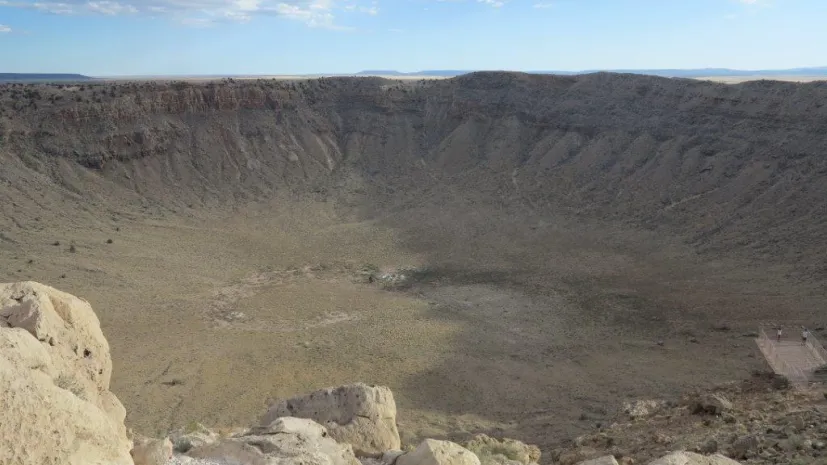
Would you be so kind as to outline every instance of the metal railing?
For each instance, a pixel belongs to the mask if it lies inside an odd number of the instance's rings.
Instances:
[[[798,385],[808,384],[810,377],[804,370],[789,364],[778,354],[776,342],[774,339],[771,339],[763,327],[759,327],[759,335],[758,344],[774,371],[779,372],[788,378],[791,383]]]
[[[821,363],[827,364],[827,351],[817,337],[811,333],[809,333],[807,345],[810,350],[823,362]]]

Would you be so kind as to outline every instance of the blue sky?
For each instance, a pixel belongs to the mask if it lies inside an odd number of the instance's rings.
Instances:
[[[0,72],[68,72],[99,76],[110,75],[347,73],[368,69],[420,70],[425,69],[474,69],[555,70],[724,67],[758,69],[827,65],[827,0],[36,0],[0,0]]]

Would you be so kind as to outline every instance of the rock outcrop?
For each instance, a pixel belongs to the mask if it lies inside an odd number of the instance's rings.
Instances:
[[[477,455],[483,465],[527,465],[536,464],[540,462],[541,451],[537,446],[531,445],[512,439],[498,439],[490,437],[484,434],[479,434],[466,443],[465,447]]]
[[[667,458],[681,464],[732,464],[740,461],[754,465],[767,465],[799,463],[803,465],[827,463],[827,413],[823,386],[800,389],[779,388],[776,376],[769,372],[755,371],[751,377],[737,382],[723,383],[704,392],[694,392],[666,401],[658,412],[645,418],[630,419],[626,412],[620,411],[614,421],[595,425],[594,430],[549,451],[554,465],[570,465],[607,455],[613,455],[621,465],[634,464],[641,465]],[[658,465],[672,462],[654,462]]]
[[[176,452],[184,453],[196,447],[207,445],[216,442],[219,435],[199,423],[193,423],[187,427],[177,430],[170,434],[170,439]]]
[[[362,383],[349,385],[316,391],[310,394],[281,401],[271,406],[261,420],[261,425],[267,425],[281,417],[295,417],[311,419],[325,426],[334,440],[351,445],[358,456],[380,457],[386,450],[400,449],[401,445],[396,422],[396,406],[393,395],[389,388],[380,386],[372,386]]]
[[[382,457],[379,459],[382,464],[389,465],[395,465],[398,458],[405,454],[405,452],[401,450],[390,450],[383,453]]]
[[[430,439],[426,439],[414,450],[403,455],[397,458],[396,465],[480,465],[480,460],[474,453],[457,444],[447,441],[443,441]]]
[[[312,420],[290,417],[276,419],[267,426],[254,427],[243,434],[192,448],[187,454],[191,458],[206,459],[227,463],[250,465],[284,465],[291,464],[314,465],[362,465],[356,458],[350,445],[341,444],[332,439],[325,428]]]
[[[125,465],[133,463],[129,453],[131,446],[124,424],[125,408],[109,390],[112,367],[108,344],[101,331],[99,321],[88,302],[50,287],[32,282],[0,284],[0,413],[0,436],[7,447],[0,448],[0,463],[19,465]]]
[[[149,438],[138,436],[133,441],[133,446],[131,453],[135,465],[165,465],[173,455],[173,444],[168,438],[160,439]]]
[[[706,413],[716,415],[720,415],[732,409],[732,403],[721,394],[715,394],[709,393],[700,396],[692,401],[691,410],[695,413]]]
[[[623,408],[624,413],[632,419],[645,418],[656,414],[664,405],[663,401],[649,400],[636,400],[638,401],[624,403]]]

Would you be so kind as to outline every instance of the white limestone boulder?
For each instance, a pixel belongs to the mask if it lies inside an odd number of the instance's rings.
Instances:
[[[274,420],[270,425],[255,427],[241,435],[222,439],[212,443],[195,447],[187,452],[187,456],[198,459],[212,460],[221,463],[235,463],[247,465],[361,465],[349,445],[339,443],[332,439],[324,427],[308,419],[287,417]]]
[[[101,331],[98,319],[88,302],[45,285],[31,282],[0,284],[0,413],[0,436],[8,447],[0,448],[0,462],[21,465],[132,465],[130,454],[131,445],[124,426],[125,408],[109,390],[112,367],[108,344]]]
[[[357,456],[368,456],[378,458],[387,450],[401,449],[401,444],[396,422],[396,407],[393,395],[389,388],[380,386],[372,386],[362,383],[358,383],[318,391],[278,402],[272,405],[261,419],[261,425],[266,425],[281,417],[295,417],[311,419],[325,426],[331,437],[341,443],[351,444]]]
[[[426,439],[414,450],[399,457],[396,461],[396,465],[480,465],[480,460],[474,453],[463,447],[453,442],[429,439]]]

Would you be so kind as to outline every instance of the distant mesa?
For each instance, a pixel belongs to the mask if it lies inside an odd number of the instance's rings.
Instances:
[[[776,76],[805,76],[810,77],[827,76],[827,67],[805,67],[801,68],[757,70],[745,70],[722,68],[681,69],[597,69],[576,71],[530,70],[525,72],[536,74],[577,75],[604,72],[651,75],[665,77],[697,78],[702,77],[740,77],[763,76],[769,77]],[[429,76],[452,77],[483,70],[425,70],[407,73],[394,70],[365,70],[355,74],[362,76],[368,75],[373,76]]]
[[[371,75],[394,76],[398,76],[410,74],[422,74],[420,73],[404,73],[399,71],[393,70],[365,70],[355,74],[357,75],[366,75],[373,76]]]
[[[21,73],[0,73],[0,82],[66,82],[89,81],[94,79],[91,77],[79,74],[43,74]]]
[[[597,69],[574,71],[546,70],[530,70],[522,71],[530,74],[563,75],[568,76],[604,72],[645,75],[650,75],[671,78],[819,78],[827,79],[827,66],[822,67],[808,67],[785,69],[745,70],[722,68],[680,69]],[[125,76],[93,77],[80,74],[52,73],[0,73],[0,83],[19,82],[82,82],[114,79],[118,80],[131,79],[209,79],[232,78],[244,79],[259,78],[273,78],[269,75],[201,75],[179,76]],[[450,78],[482,71],[496,71],[479,69],[467,70],[436,69],[405,72],[389,69],[362,70],[354,74],[340,73],[331,73],[292,75],[278,75],[284,77],[300,77],[305,78],[339,76],[374,76],[403,78],[408,77],[437,77]]]

